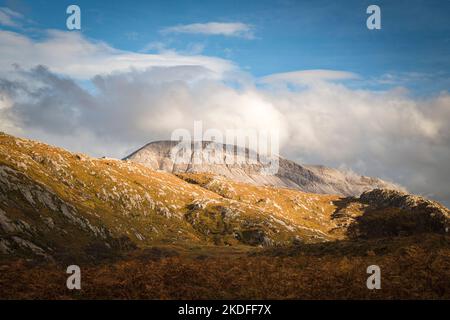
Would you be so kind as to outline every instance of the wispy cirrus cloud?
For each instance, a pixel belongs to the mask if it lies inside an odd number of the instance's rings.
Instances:
[[[351,80],[359,77],[355,73],[343,71],[331,70],[324,70],[318,69],[316,70],[304,70],[288,72],[274,74],[264,77],[260,79],[260,83],[274,85],[283,85],[287,84],[302,85],[310,85],[316,83],[320,83],[326,81]]]
[[[0,25],[6,26],[9,27],[18,27],[22,26],[23,22],[25,19],[23,15],[6,7],[0,7]]]
[[[173,26],[162,29],[161,33],[165,34],[172,33],[199,34],[210,35],[217,35],[250,39],[254,39],[254,31],[252,26],[248,24],[240,22],[210,22],[206,23],[197,23]]]

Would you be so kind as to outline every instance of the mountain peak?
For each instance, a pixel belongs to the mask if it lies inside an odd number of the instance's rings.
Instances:
[[[352,172],[331,168],[320,165],[303,165],[287,159],[277,156],[271,158],[278,166],[276,172],[267,173],[267,162],[261,161],[265,157],[247,148],[230,145],[219,144],[212,141],[200,141],[191,143],[181,162],[176,156],[179,150],[179,141],[152,141],[123,159],[142,164],[155,170],[161,170],[172,173],[207,173],[224,176],[234,181],[261,186],[270,186],[295,189],[307,192],[326,194],[334,194],[346,196],[359,196],[362,192],[378,188],[406,191],[403,187],[377,178],[359,175]],[[216,150],[224,151],[217,157]]]

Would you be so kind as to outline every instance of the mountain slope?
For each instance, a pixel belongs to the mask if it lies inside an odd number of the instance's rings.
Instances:
[[[199,151],[192,147],[190,152],[182,163],[174,163],[171,153],[177,145],[178,141],[158,141],[147,144],[124,159],[143,164],[150,168],[175,173],[189,172],[194,173],[210,173],[222,175],[235,181],[257,185],[266,185],[291,188],[306,192],[326,194],[334,194],[346,196],[356,196],[365,191],[377,188],[390,189],[404,191],[402,187],[376,178],[372,178],[321,166],[304,166],[280,157],[277,159],[279,166],[277,174],[268,174],[262,171],[269,166],[266,162],[260,161],[261,156],[248,149],[233,147],[228,150],[229,146],[203,141]],[[214,157],[215,149],[223,150],[222,158]],[[198,163],[193,159],[199,159]],[[252,154],[253,158],[248,155]]]
[[[317,237],[323,237],[321,228],[311,229],[297,227],[283,215],[271,212],[255,205],[230,199],[195,184],[189,183],[169,173],[157,172],[139,164],[110,159],[94,159],[81,154],[73,154],[64,150],[29,140],[16,138],[4,134],[0,136],[0,236],[0,252],[4,255],[38,255],[61,258],[63,254],[95,257],[94,251],[114,250],[135,245],[141,247],[157,244],[221,244],[268,245],[274,243],[288,243],[297,236],[311,242]],[[333,212],[329,205],[328,216]]]
[[[75,257],[92,260],[116,255],[134,248],[143,249],[157,245],[250,247],[326,242],[346,239],[385,236],[382,232],[368,234],[366,230],[378,230],[378,226],[386,222],[383,212],[394,213],[403,219],[389,219],[389,227],[400,232],[390,232],[389,236],[424,232],[443,233],[448,231],[448,209],[425,199],[400,201],[396,199],[410,196],[396,191],[383,191],[381,197],[377,190],[364,193],[361,198],[307,193],[298,190],[242,183],[231,180],[221,175],[202,173],[181,173],[176,175],[162,171],[157,171],[135,162],[110,159],[97,159],[33,141],[0,134],[0,260],[15,257],[39,257],[50,260],[62,260]]]

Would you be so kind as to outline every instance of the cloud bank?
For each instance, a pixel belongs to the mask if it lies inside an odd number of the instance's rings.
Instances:
[[[216,128],[220,130],[246,128],[280,130],[281,155],[303,163],[316,163],[351,169],[362,174],[376,176],[402,184],[412,191],[449,203],[450,159],[450,96],[447,91],[429,98],[415,98],[402,88],[395,88],[385,91],[353,89],[344,85],[340,80],[355,79],[356,75],[342,71],[324,70],[313,70],[271,75],[261,79],[255,79],[236,68],[232,62],[211,57],[174,54],[169,59],[165,54],[146,55],[119,51],[104,44],[86,39],[79,35],[50,32],[47,39],[37,41],[3,30],[0,34],[0,44],[8,44],[7,50],[0,51],[0,130],[99,156],[123,157],[136,148],[152,140],[169,138],[172,131],[178,128],[192,129],[194,120],[202,120],[204,128]],[[72,50],[80,55],[66,54],[67,36],[70,40]],[[24,49],[36,49],[35,57]]]

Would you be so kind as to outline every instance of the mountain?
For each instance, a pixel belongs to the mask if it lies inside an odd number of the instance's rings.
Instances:
[[[305,192],[325,194],[335,194],[345,196],[356,196],[365,191],[377,188],[405,191],[405,189],[395,184],[375,178],[358,175],[352,172],[348,172],[323,166],[304,165],[279,157],[275,159],[279,167],[277,172],[269,174],[266,172],[269,164],[260,160],[262,156],[246,148],[240,148],[232,146],[219,144],[209,141],[203,141],[198,149],[193,146],[187,151],[186,160],[180,163],[174,160],[172,149],[176,151],[177,141],[156,141],[148,144],[123,159],[142,164],[155,170],[162,170],[173,173],[210,173],[224,176],[235,181],[261,186],[267,185],[277,187],[297,189]],[[222,151],[221,157],[215,157],[214,153],[217,149]]]
[[[131,157],[134,161],[91,158],[82,154],[76,154],[37,142],[1,134],[0,139],[0,253],[5,257],[13,255],[40,256],[49,259],[64,259],[67,255],[92,259],[128,248],[142,248],[157,244],[266,246],[321,242],[350,238],[362,221],[369,230],[374,224],[395,223],[393,235],[428,231],[444,233],[448,220],[448,209],[429,200],[395,202],[395,198],[412,197],[399,191],[386,191],[380,196],[377,190],[365,192],[361,197],[344,197],[336,195],[305,193],[301,190],[243,183],[229,178],[230,174],[219,174],[199,172],[188,170],[175,174],[151,169],[148,164],[168,169],[168,163],[164,153],[171,144],[166,142],[152,144]],[[301,182],[309,189],[325,182],[326,170],[314,172],[287,160],[290,172],[301,172],[310,176]],[[258,178],[249,167],[232,168],[220,167],[236,175]],[[387,209],[392,222],[385,222]],[[145,165],[134,162],[139,159],[147,161]],[[158,158],[153,155],[156,151],[162,156]],[[360,218],[371,216],[368,222]],[[402,218],[407,226],[402,228]],[[278,177],[268,177],[285,181]]]
[[[382,264],[392,277],[378,297],[450,297],[447,287],[438,284],[450,281],[450,269],[445,267],[450,260],[450,211],[437,202],[396,190],[380,189],[368,190],[357,196],[311,193],[292,188],[263,185],[254,182],[261,177],[248,166],[241,168],[221,167],[227,174],[217,174],[215,165],[211,172],[171,169],[166,157],[139,152],[128,160],[98,159],[41,143],[0,133],[0,288],[0,298],[148,298],[153,299],[222,298],[333,298],[371,298],[359,277],[370,264]],[[334,176],[334,169],[304,167],[286,160],[283,169],[304,174],[295,177],[301,186],[325,188],[326,175]],[[78,263],[84,269],[82,293],[69,293],[65,287],[65,266]],[[166,150],[171,143],[155,143],[151,150]],[[146,165],[136,162],[139,155],[149,154]],[[242,182],[229,174],[251,178],[253,183]],[[280,177],[267,178],[288,182]]]

